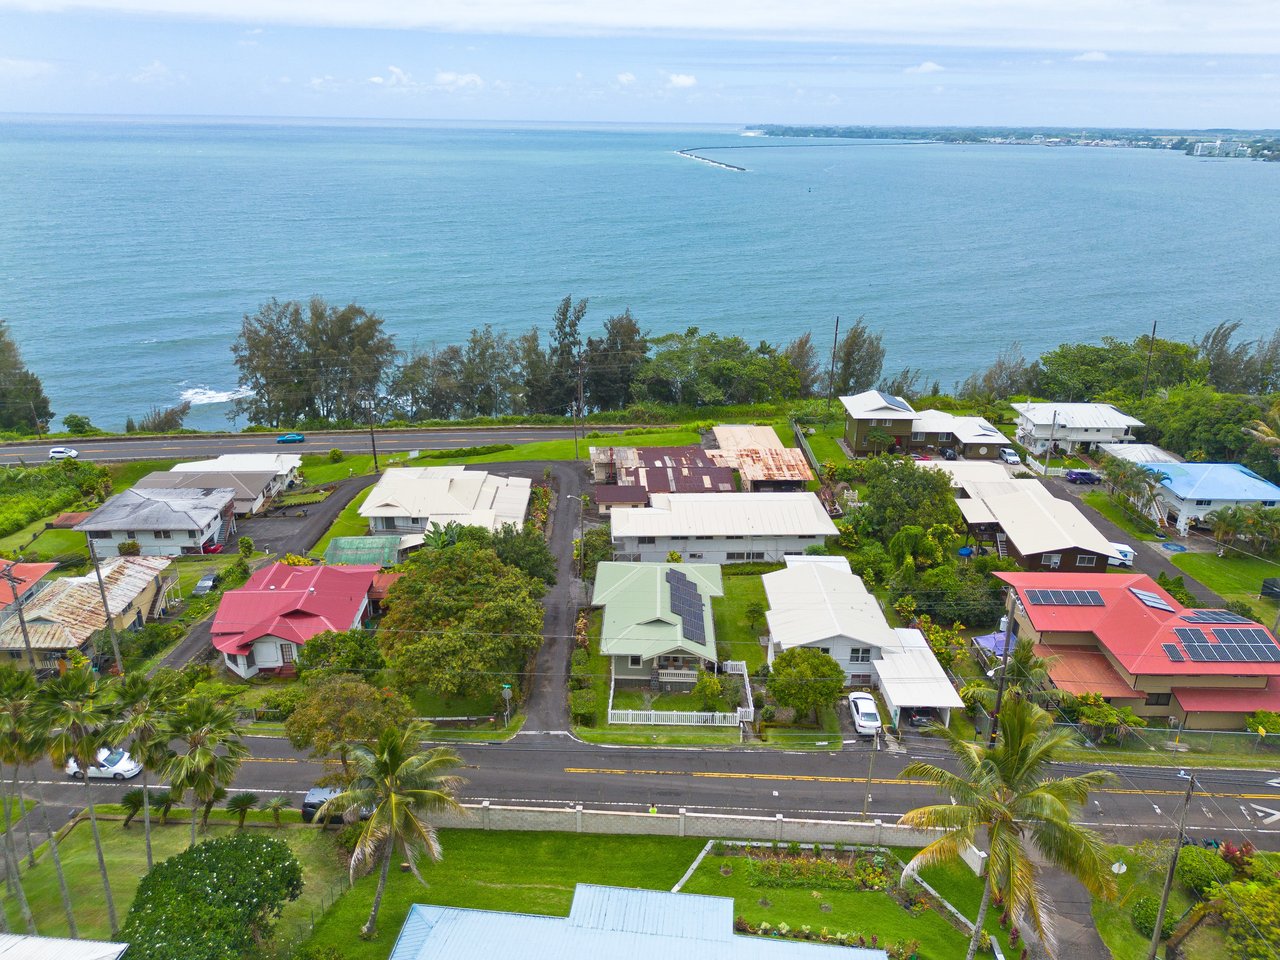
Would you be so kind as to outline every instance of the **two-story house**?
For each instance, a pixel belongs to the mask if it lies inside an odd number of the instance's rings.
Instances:
[[[235,490],[230,488],[131,488],[113,496],[73,529],[86,533],[91,548],[101,558],[118,554],[120,545],[129,542],[136,543],[143,556],[165,556],[219,552],[236,530],[235,517]]]
[[[1141,421],[1120,411],[1112,405],[1103,403],[1055,403],[1023,402],[1010,405],[1018,415],[1015,437],[1026,449],[1036,455],[1043,454],[1052,448],[1069,453],[1077,451],[1090,452],[1099,444],[1121,443],[1134,441],[1133,428],[1145,426]]]
[[[869,390],[856,395],[839,398],[846,412],[845,442],[854,456],[866,456],[903,449],[909,444],[916,420],[920,416],[905,399],[876,390]]]

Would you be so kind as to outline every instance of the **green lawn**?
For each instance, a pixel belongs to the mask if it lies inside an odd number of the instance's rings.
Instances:
[[[1280,577],[1280,563],[1231,553],[1219,558],[1213,553],[1195,553],[1187,552],[1173,555],[1170,560],[1181,570],[1227,600],[1239,600],[1247,602],[1268,627],[1274,622],[1278,609],[1276,600],[1259,598],[1262,580],[1268,577]]]
[[[893,942],[919,940],[919,960],[954,960],[964,955],[968,937],[937,910],[929,909],[914,916],[887,892],[797,888],[768,888],[751,885],[745,857],[707,856],[681,892],[731,897],[735,900],[734,914],[757,926],[764,920],[775,926],[784,922],[794,930],[808,924],[815,933],[825,928],[832,933],[856,933],[866,937],[877,936],[881,947]],[[727,877],[721,872],[725,867],[733,872]]]
[[[9,553],[20,551],[24,558],[43,561],[74,556],[87,559],[88,553],[84,534],[70,529],[44,529],[49,517],[29,525],[21,530],[0,539],[0,552]],[[28,544],[32,536],[38,533],[36,539]]]
[[[1143,896],[1160,897],[1167,859],[1158,863],[1146,861],[1130,848],[1118,845],[1111,848],[1111,862],[1124,861],[1128,870],[1117,878],[1118,895],[1115,901],[1094,900],[1091,912],[1099,934],[1111,952],[1113,960],[1145,960],[1151,940],[1138,932],[1132,923],[1131,912],[1134,901]],[[1179,918],[1192,904],[1191,898],[1180,884],[1175,884],[1171,893],[1168,915]]]
[[[843,437],[844,425],[843,420],[835,423],[816,427],[816,434],[805,437],[819,463],[834,462],[837,466],[848,462],[848,458],[838,442],[839,438]]]
[[[514,449],[473,457],[423,458],[413,461],[414,465],[427,466],[457,464],[515,462],[535,460],[574,460],[574,440],[562,440],[540,441],[516,445]],[[578,442],[578,459],[586,460],[589,446],[680,446],[700,443],[700,436],[693,430],[675,429],[667,432],[635,434],[612,434],[607,437],[588,437]]]
[[[1083,502],[1090,506],[1107,519],[1127,532],[1130,536],[1139,540],[1152,541],[1159,539],[1156,535],[1157,528],[1150,520],[1134,511],[1131,506],[1117,504],[1108,494],[1100,490],[1092,490],[1082,496]]]
[[[982,883],[964,863],[957,861],[924,868],[920,873],[921,878],[971,921],[976,920],[982,893]],[[990,909],[984,926],[989,935],[1000,942],[1005,957],[1011,959],[1019,956],[1020,950],[1013,950],[1009,945],[1007,932],[999,926],[999,910]],[[911,848],[893,848],[893,852],[906,864],[918,851]]]
[[[495,701],[485,697],[461,697],[447,698],[425,688],[418,688],[412,694],[410,699],[417,716],[433,717],[473,716],[502,714],[501,700]]]
[[[107,465],[111,478],[113,491],[118,493],[132,486],[140,479],[153,472],[167,472],[180,460],[139,460]]]
[[[310,944],[315,947],[334,947],[347,960],[385,960],[412,903],[421,903],[567,917],[576,883],[589,883],[670,891],[705,843],[693,838],[592,835],[533,832],[508,833],[473,830],[445,830],[440,832],[444,858],[423,871],[429,886],[425,887],[410,874],[392,870],[379,916],[379,937],[372,942],[359,939],[357,932],[368,916],[377,876],[365,876],[320,920]],[[519,944],[511,944],[514,956],[520,954]]]
[[[184,597],[189,596],[196,583],[207,573],[212,572],[220,573],[238,559],[239,553],[208,555],[196,560],[175,561],[167,572],[177,574],[180,593]]]
[[[7,807],[11,823],[15,825],[20,821],[23,815],[35,806],[35,801],[23,797],[22,806],[19,807],[17,798],[10,796],[5,798],[4,802]],[[4,823],[3,814],[0,812],[0,836],[4,833]]]
[[[645,701],[645,690],[633,689],[614,689],[614,709],[642,710],[646,709],[666,711],[699,711],[705,709],[702,698],[691,693],[667,693],[659,695],[646,707]],[[711,706],[715,711],[726,712],[735,708],[722,698]]]
[[[759,633],[746,622],[746,609],[753,601],[767,607],[761,576],[757,575],[723,577],[724,596],[712,600],[717,642],[717,656],[721,659],[743,660],[752,674],[766,662],[766,651],[759,641]]]
[[[332,899],[346,872],[331,834],[314,829],[284,829],[277,831],[265,826],[266,833],[286,840],[303,866],[305,886],[301,898],[286,906],[277,931],[277,943],[292,942],[305,934],[311,912]],[[89,823],[81,822],[66,836],[59,849],[81,937],[108,940],[110,933]],[[119,920],[123,922],[146,867],[143,830],[140,821],[125,832],[117,821],[100,821],[100,829]],[[45,846],[35,868],[23,868],[24,886],[42,936],[65,937],[68,933],[51,859]],[[152,837],[155,859],[160,861],[186,848],[189,841],[189,825],[172,823],[165,828],[154,826]],[[11,898],[6,904],[13,929],[23,929],[17,909]],[[211,824],[207,837],[233,832],[234,826]]]
[[[329,543],[334,537],[361,536],[368,532],[369,524],[367,519],[359,515],[358,510],[367,498],[373,488],[369,487],[359,492],[347,506],[343,509],[330,527],[311,551],[313,557],[322,557]]]
[[[305,486],[311,486],[343,480],[351,476],[371,473],[373,469],[373,459],[371,454],[348,454],[341,462],[331,463],[326,454],[302,456],[302,470]],[[379,468],[385,468],[389,463],[405,460],[405,453],[379,455]]]
[[[818,723],[770,724],[763,734],[763,742],[768,746],[782,749],[836,751],[843,750],[843,738],[836,709],[831,704],[818,710]]]

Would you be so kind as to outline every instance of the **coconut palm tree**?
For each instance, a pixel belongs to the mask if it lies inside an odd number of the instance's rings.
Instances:
[[[1209,523],[1213,537],[1221,543],[1230,546],[1246,528],[1248,518],[1245,510],[1238,506],[1227,506],[1216,509],[1205,515],[1205,520]]]
[[[150,773],[163,769],[168,760],[169,745],[164,733],[166,721],[182,693],[177,674],[164,671],[151,678],[139,673],[126,674],[118,690],[120,710],[119,733],[122,739],[128,739],[130,755],[142,765],[141,793],[143,798],[141,807],[144,829],[147,869],[152,869],[153,860],[150,811],[151,807]]]
[[[1019,697],[1047,707],[1061,700],[1062,692],[1051,682],[1049,671],[1057,661],[1057,656],[1041,657],[1036,654],[1033,641],[1026,636],[1016,640],[1006,661],[998,663],[991,678],[982,677],[966,685],[987,710],[994,710],[1000,672],[1005,671],[1004,697],[1008,698]]]
[[[190,790],[192,797],[191,824],[191,846],[196,842],[196,805],[204,805],[200,829],[206,829],[209,815],[219,789],[233,779],[243,758],[249,753],[239,734],[237,710],[233,707],[218,703],[205,695],[184,700],[171,715],[162,735],[179,743],[165,765],[165,771],[171,781],[171,790],[178,795]]]
[[[0,668],[0,762],[14,764],[14,797],[21,813],[22,796],[18,786],[18,769],[26,758],[24,746],[30,742],[24,728],[28,723],[27,717],[35,689],[34,679],[31,674],[6,665]],[[20,857],[17,853],[13,836],[12,809],[8,792],[0,792],[0,803],[3,807],[4,834],[3,843],[3,863],[8,885],[18,902],[23,921],[29,933],[36,935],[37,929],[25,891],[20,871]]]
[[[386,728],[373,746],[357,742],[350,747],[354,777],[343,791],[324,803],[314,817],[321,824],[336,813],[351,821],[368,812],[352,855],[350,867],[351,881],[380,862],[379,879],[369,918],[360,931],[363,937],[375,936],[377,918],[395,848],[401,848],[415,877],[426,885],[418,868],[421,857],[437,861],[442,855],[436,828],[430,819],[439,812],[462,810],[454,795],[465,780],[447,772],[461,766],[461,758],[448,747],[420,751],[420,743],[429,735],[429,724],[414,722],[403,728]]]
[[[259,798],[257,794],[250,792],[242,792],[234,795],[227,801],[226,808],[228,812],[238,815],[237,830],[243,829],[247,814],[257,806]]]
[[[1280,403],[1275,403],[1264,418],[1253,421],[1248,425],[1242,428],[1243,432],[1252,437],[1260,443],[1272,449],[1273,454],[1280,452]]]
[[[96,817],[92,779],[87,772],[97,764],[99,749],[111,744],[112,728],[116,718],[113,681],[101,678],[87,663],[74,666],[61,675],[46,681],[38,690],[32,706],[32,716],[48,730],[47,752],[57,767],[74,761],[85,784],[87,807],[104,891],[105,903],[112,937],[118,933],[119,926]]]
[[[908,864],[904,879],[929,865],[956,860],[983,833],[988,853],[988,867],[979,909],[966,960],[974,959],[992,896],[998,894],[1015,916],[1026,916],[1047,944],[1051,940],[1041,913],[1036,863],[1028,856],[1028,842],[1048,862],[1073,875],[1095,896],[1112,896],[1115,889],[1104,844],[1096,834],[1071,820],[1090,793],[1110,777],[1100,770],[1056,779],[1049,768],[1059,750],[1079,743],[1073,732],[1054,729],[1051,716],[1035,704],[1016,698],[1004,702],[999,718],[999,737],[993,748],[971,743],[942,726],[935,732],[947,741],[958,762],[958,773],[919,760],[905,767],[903,776],[927,781],[952,798],[952,802],[917,808],[906,813],[900,822],[909,826],[944,830],[943,835],[922,849]]]

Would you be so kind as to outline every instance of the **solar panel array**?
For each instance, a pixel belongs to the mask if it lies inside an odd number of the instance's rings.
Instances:
[[[1147,607],[1168,612],[1175,612],[1173,607],[1165,600],[1157,594],[1152,592],[1131,587],[1130,589],[1134,596],[1138,598]]]
[[[707,641],[704,620],[704,601],[694,584],[684,573],[669,568],[665,575],[670,588],[671,606],[673,612],[681,617],[683,637],[691,641],[705,645]]]
[[[1192,612],[1182,614],[1180,618],[1189,623],[1218,623],[1229,624],[1236,623],[1243,624],[1253,622],[1249,619],[1225,610],[1197,610]]]
[[[1176,644],[1166,643],[1161,645],[1168,658],[1173,662],[1186,662],[1183,654]]]
[[[1060,590],[1034,589],[1025,591],[1026,596],[1029,602],[1034,605],[1075,606],[1105,606],[1100,592],[1092,590]]]

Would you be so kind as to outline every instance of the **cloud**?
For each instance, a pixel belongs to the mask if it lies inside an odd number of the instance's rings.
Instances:
[[[939,64],[931,60],[927,60],[913,67],[906,68],[903,72],[911,74],[924,74],[941,72],[946,69]]]
[[[636,76],[630,72],[624,72],[617,74],[616,78],[618,83],[624,86],[630,86],[636,82]]]
[[[1110,59],[1106,52],[1095,50],[1082,53],[1072,58],[1073,61],[1082,62],[1104,62]]]
[[[54,72],[54,65],[46,61],[22,59],[14,59],[0,58],[0,80],[16,82],[27,81],[50,75]]]
[[[155,60],[128,77],[134,84],[153,86],[170,86],[187,81],[185,75],[172,71],[163,61]]]
[[[385,81],[383,77],[379,76],[373,76],[368,78],[367,82],[372,84],[379,85],[383,84]]]
[[[691,74],[667,73],[667,80],[668,86],[674,88],[691,88],[697,85],[697,77]]]
[[[436,88],[452,92],[481,90],[485,85],[485,81],[477,73],[460,73],[452,71],[438,71],[435,75],[434,84]]]

